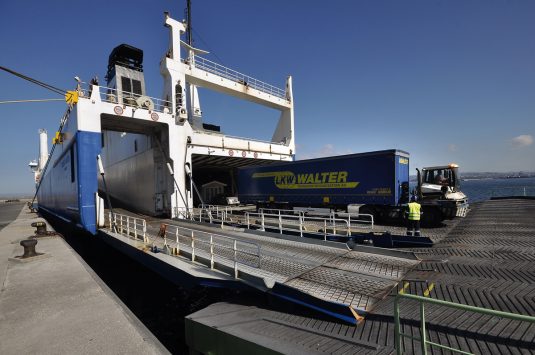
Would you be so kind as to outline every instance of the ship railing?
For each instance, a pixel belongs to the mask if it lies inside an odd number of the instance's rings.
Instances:
[[[143,96],[149,97],[149,99],[154,103],[154,111],[163,113],[170,112],[172,106],[170,101],[163,100],[158,98],[138,94],[126,91],[120,91],[116,89],[102,86],[97,86],[85,83],[81,83],[81,88],[79,93],[81,97],[89,98],[95,88],[98,88],[101,101],[116,104],[124,105],[138,108],[137,99]]]
[[[195,221],[204,222],[214,223],[219,222],[223,223],[226,217],[227,212],[223,210],[217,210],[212,208],[206,207],[193,208],[179,207],[175,207],[174,210],[173,217],[177,219],[183,219]]]
[[[305,233],[309,234],[322,236],[325,241],[329,235],[343,235],[350,236],[351,232],[348,222],[346,219],[333,218],[310,217],[302,215],[290,215],[262,213],[245,212],[244,216],[245,220],[243,222],[248,229],[255,228],[265,231],[266,227],[277,230],[282,235],[285,231],[294,232],[298,232],[302,238]]]
[[[420,353],[426,355],[429,347],[434,347],[451,352],[463,354],[472,354],[472,353],[434,342],[429,340],[426,324],[425,311],[425,305],[428,304],[456,309],[457,310],[476,313],[493,317],[509,319],[513,321],[526,322],[535,324],[535,317],[531,316],[501,311],[462,304],[436,299],[430,298],[429,295],[434,286],[432,283],[424,292],[424,296],[415,295],[406,293],[404,290],[408,288],[409,284],[405,283],[404,287],[399,291],[395,298],[394,305],[395,341],[396,354],[399,355],[403,354],[403,348],[402,339],[406,338],[420,342]],[[419,336],[415,336],[411,334],[401,333],[402,326],[400,316],[400,301],[403,299],[411,300],[419,303],[419,307],[420,327]],[[410,353],[415,353],[414,349]]]
[[[114,224],[118,233],[131,237],[137,240],[138,239],[145,241],[147,241],[147,230],[146,221],[143,219],[121,214],[114,213],[108,212],[108,218],[107,225],[110,232],[113,232],[113,226]]]
[[[218,269],[222,271],[231,271],[235,279],[239,277],[240,265],[256,268],[261,268],[261,249],[259,244],[252,242],[244,241],[218,234],[196,230],[180,226],[165,224],[160,227],[159,237],[163,238],[164,249],[168,249],[171,255],[188,257],[193,262],[209,263],[211,269]]]
[[[491,190],[491,197],[495,198],[498,197],[535,197],[535,186],[508,186],[504,187],[496,188]]]
[[[221,77],[254,89],[273,96],[287,100],[286,94],[285,90],[256,79],[232,69],[231,69],[200,56],[193,55],[185,61],[194,67],[201,70],[214,74]]]
[[[331,216],[334,218],[342,218],[346,219],[346,215],[348,222],[350,228],[362,228],[367,229],[369,228],[374,229],[374,217],[372,214],[356,213],[344,213],[338,214],[335,212],[331,212]]]
[[[208,211],[213,213],[215,218],[225,220],[229,214],[233,214],[235,212],[235,208],[231,206],[230,206],[229,206],[207,205],[205,209]]]
[[[259,208],[258,211],[260,213],[271,213],[278,214],[283,216],[292,215],[307,216],[311,216],[327,218],[330,220],[337,219],[346,219],[348,223],[350,229],[355,228],[374,229],[374,217],[372,214],[350,213],[335,212],[333,211],[328,213],[328,216],[326,213],[310,211],[302,209],[286,209],[264,208]]]
[[[193,214],[191,209],[184,207],[174,207],[173,218],[182,219],[186,219],[191,220]]]

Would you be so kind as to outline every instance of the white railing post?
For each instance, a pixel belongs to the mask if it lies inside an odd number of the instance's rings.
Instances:
[[[236,280],[238,278],[238,274],[237,257],[237,242],[235,239],[233,244],[234,258],[234,276]]]
[[[210,236],[210,250],[211,259],[210,261],[212,271],[214,268],[214,254],[213,241],[213,237],[211,233]]]
[[[179,237],[178,228],[174,229],[177,231],[175,232],[176,238],[176,244],[177,242],[176,251],[176,255],[179,255],[180,253],[180,241]]]
[[[134,219],[134,236],[137,241],[137,219]]]
[[[144,240],[146,236],[146,229],[147,231],[146,222],[147,221],[143,220],[142,229],[143,227],[143,236]]]
[[[265,231],[265,217],[263,212],[262,210],[261,217],[261,223],[262,231]]]
[[[336,231],[336,220],[333,216],[333,234],[337,235],[335,234],[337,234]]]
[[[129,238],[130,236],[130,217],[128,216],[126,217],[127,229],[127,234]]]
[[[246,219],[247,229],[250,229],[250,224],[249,213],[247,212],[244,214],[246,215]]]
[[[111,212],[108,213],[109,219],[109,224],[110,222],[109,230],[110,232],[113,231],[113,221]]]
[[[326,242],[327,232],[327,225],[326,221],[327,222],[325,218],[324,220],[324,239]]]
[[[279,225],[279,229],[281,235],[282,233],[282,219],[280,214],[280,210],[279,212],[279,217],[278,215]]]
[[[194,261],[195,257],[195,250],[194,233],[192,229],[191,234],[191,249],[192,247],[191,258],[192,262]]]
[[[300,216],[302,215],[300,213],[298,217],[299,219],[299,227],[300,237],[303,237],[303,229],[304,217]]]

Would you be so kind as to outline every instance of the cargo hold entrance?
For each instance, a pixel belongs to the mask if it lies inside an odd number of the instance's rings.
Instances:
[[[104,166],[107,186],[109,195],[115,205],[133,211],[155,216],[171,216],[171,195],[173,191],[173,182],[166,168],[166,159],[160,148],[167,149],[168,125],[149,121],[135,120],[126,120],[122,117],[101,114],[102,144],[101,155]],[[104,193],[102,181],[99,175],[99,192],[102,198]],[[160,144],[154,140],[159,140]]]
[[[192,175],[195,183],[203,199],[205,204],[220,205],[226,204],[226,197],[231,196],[238,196],[238,191],[236,169],[243,166],[260,165],[265,165],[278,162],[279,161],[271,160],[231,157],[208,155],[192,154]],[[198,206],[200,203],[199,197],[194,192],[193,197],[194,205]]]

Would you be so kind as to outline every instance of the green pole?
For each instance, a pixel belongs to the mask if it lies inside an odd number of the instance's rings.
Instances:
[[[420,309],[421,327],[420,332],[421,330],[421,343],[420,341],[421,348],[421,352],[423,355],[427,355],[427,342],[426,335],[425,314],[425,309],[424,302],[420,302]]]
[[[394,305],[394,309],[395,331],[395,342],[396,354],[398,355],[402,355],[401,343],[400,328],[400,319],[399,300],[399,296],[395,297]]]

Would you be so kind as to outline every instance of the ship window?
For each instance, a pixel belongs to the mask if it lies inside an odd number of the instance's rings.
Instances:
[[[141,84],[142,83],[138,80],[136,80],[132,79],[132,83],[133,93],[138,95],[142,95]]]
[[[105,136],[103,131],[101,134],[101,147],[103,148],[105,145]]]
[[[75,147],[71,146],[70,151],[70,157],[71,183],[75,182],[75,166],[74,161],[75,163],[74,154],[74,148]]]
[[[132,87],[131,83],[130,78],[125,77],[121,77],[122,91],[125,92],[132,92]]]

